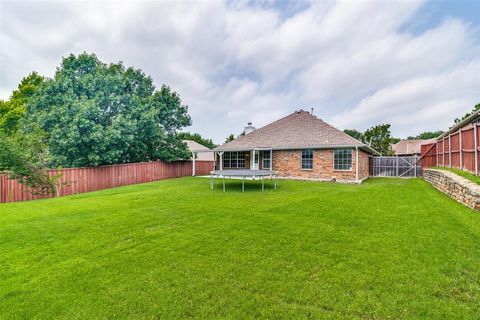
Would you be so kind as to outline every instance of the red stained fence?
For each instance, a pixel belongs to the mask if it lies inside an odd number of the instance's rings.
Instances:
[[[111,188],[125,185],[149,182],[166,179],[188,176],[192,175],[192,161],[178,161],[170,163],[159,161],[152,162],[112,165],[84,168],[71,168],[56,170],[49,170],[49,175],[62,174],[60,181],[59,195],[62,196]],[[49,197],[47,196],[35,195],[28,191],[27,188],[16,180],[9,179],[4,175],[0,175],[0,203],[23,201]],[[213,169],[214,161],[200,161],[196,160],[195,165],[196,175],[207,175]]]
[[[452,133],[433,143],[427,144],[421,146],[422,162],[422,166],[425,167],[439,166],[456,168],[472,172],[478,174],[478,167],[479,145],[480,137],[479,135],[478,124],[470,124],[456,132]],[[477,162],[475,159],[477,156]]]

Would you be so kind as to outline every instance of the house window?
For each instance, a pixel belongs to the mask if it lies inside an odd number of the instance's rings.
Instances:
[[[304,149],[303,151],[302,149],[301,160],[301,169],[307,169],[305,170],[312,169],[313,169],[313,150],[311,149]]]
[[[270,169],[271,163],[271,150],[266,150],[262,151],[262,169]]]
[[[244,152],[225,152],[223,155],[223,167],[226,168],[244,168],[245,166],[245,156]]]
[[[351,171],[352,169],[352,149],[335,149],[334,152],[334,170],[343,171]]]

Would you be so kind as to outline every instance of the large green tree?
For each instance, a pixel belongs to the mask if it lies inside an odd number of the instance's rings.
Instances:
[[[350,136],[358,140],[359,141],[363,141],[363,133],[357,130],[353,129],[345,129],[344,132],[345,133]]]
[[[25,113],[27,103],[35,93],[41,84],[44,82],[45,78],[35,72],[31,72],[27,77],[23,78],[18,87],[12,94],[9,100],[5,101],[0,101],[0,131],[2,131],[8,135],[14,134],[18,130],[19,124]]]
[[[77,56],[73,55],[64,58],[53,79],[48,79],[37,91],[27,104],[27,110],[24,127],[28,131],[37,125],[45,132],[53,166],[86,166],[158,160],[171,161],[189,156],[185,145],[177,135],[177,131],[191,124],[191,119],[187,112],[189,108],[181,103],[180,96],[165,85],[156,91],[151,78],[138,69],[124,67],[122,63],[108,64],[102,63],[95,55],[84,53]]]
[[[370,146],[383,155],[392,155],[391,143],[393,143],[390,130],[390,124],[382,124],[373,127],[367,130],[363,133],[364,142],[369,144]]]

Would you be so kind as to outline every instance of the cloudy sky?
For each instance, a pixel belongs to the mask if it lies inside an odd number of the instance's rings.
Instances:
[[[194,125],[188,129],[222,142],[229,133],[240,133],[248,120],[258,127],[300,108],[308,110],[313,107],[317,116],[341,129],[352,128],[362,130],[379,123],[391,123],[394,136],[405,137],[427,130],[446,129],[455,118],[470,110],[480,99],[480,1],[460,2],[384,1],[356,2],[275,2],[271,1],[253,2],[152,2],[80,2],[0,1],[0,98],[7,99],[23,76],[34,70],[51,78],[63,56],[84,52],[94,53],[104,62],[123,61],[125,65],[140,68],[154,79],[156,85],[167,84],[180,94],[184,103],[189,105]]]

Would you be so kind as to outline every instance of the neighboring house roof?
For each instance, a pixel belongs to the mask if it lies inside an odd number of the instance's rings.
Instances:
[[[355,147],[359,147],[371,153],[377,153],[375,150],[330,125],[308,112],[303,110],[299,110],[287,116],[245,135],[241,136],[237,139],[215,148],[216,151],[263,149],[290,149],[313,148]]]
[[[392,148],[395,154],[398,155],[416,154],[420,154],[421,152],[421,145],[423,144],[427,144],[435,141],[435,137],[434,139],[418,140],[413,140],[405,139],[398,142],[392,146]]]
[[[183,140],[187,145],[189,151],[193,152],[197,152],[197,160],[214,161],[214,152],[210,149],[200,144],[195,141],[189,140]]]

